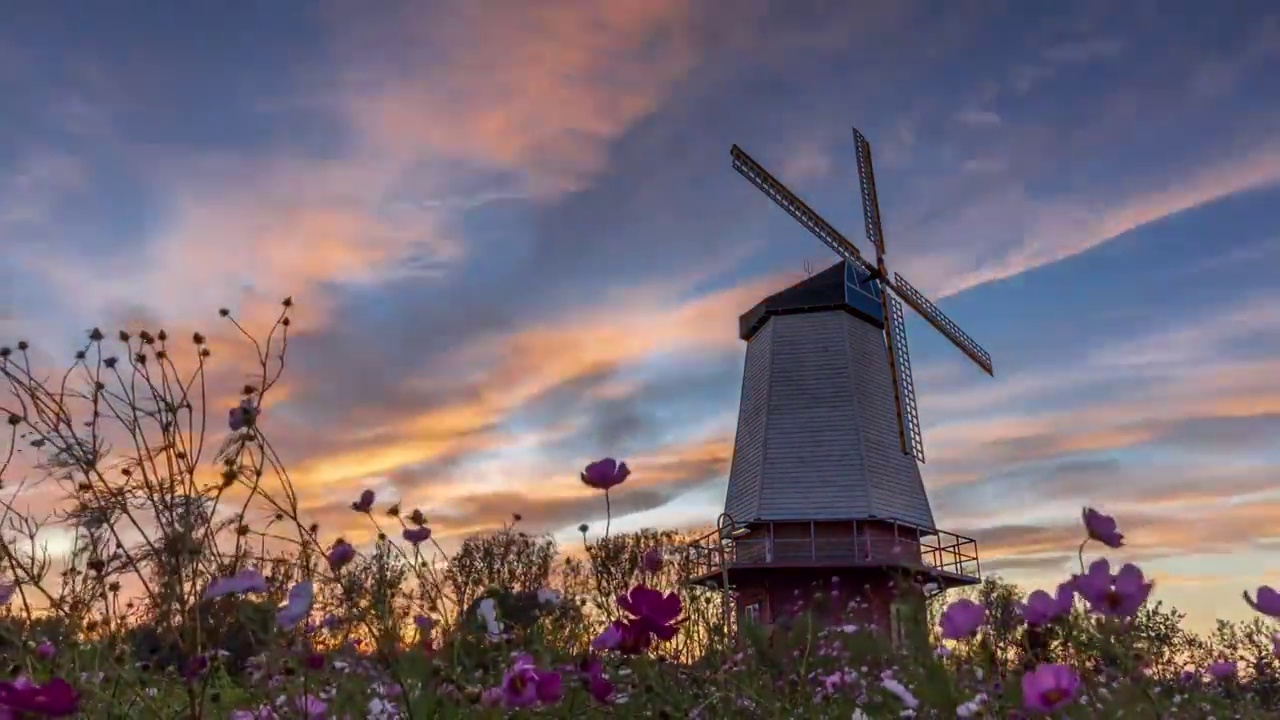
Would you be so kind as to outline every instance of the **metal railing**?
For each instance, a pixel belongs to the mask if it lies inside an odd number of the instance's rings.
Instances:
[[[734,567],[786,566],[793,567],[821,566],[826,567],[890,566],[941,572],[969,578],[981,577],[976,543],[973,539],[935,530],[931,535],[918,538],[921,528],[900,523],[880,521],[880,527],[893,524],[897,537],[864,533],[865,525],[854,523],[850,534],[833,536],[817,534],[818,523],[809,523],[809,537],[794,538],[775,537],[773,523],[761,523],[751,526],[752,534],[744,537],[722,530],[710,533],[691,545],[690,552],[696,576],[712,575]],[[784,523],[790,528],[796,527],[796,523]]]

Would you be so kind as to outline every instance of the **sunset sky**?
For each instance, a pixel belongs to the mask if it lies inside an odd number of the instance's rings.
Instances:
[[[1196,626],[1248,615],[1239,591],[1280,580],[1280,42],[1280,13],[1264,2],[1078,2],[1070,14],[1044,14],[1053,3],[841,3],[663,0],[453,2],[24,3],[0,22],[0,296],[0,337],[30,339],[62,363],[88,327],[216,328],[223,305],[263,330],[285,294],[299,303],[288,371],[263,420],[292,468],[309,512],[337,534],[358,526],[344,506],[365,486],[423,509],[446,542],[522,513],[527,528],[569,536],[581,521],[602,527],[604,503],[575,479],[584,462],[611,454],[628,460],[635,475],[614,497],[614,528],[709,525],[720,511],[732,449],[745,345],[736,337],[738,313],[835,257],[729,167],[729,147],[739,143],[864,250],[850,127],[856,125],[873,143],[890,262],[992,353],[997,375],[989,379],[915,315],[908,327],[928,460],[923,473],[940,527],[977,538],[985,568],[1031,587],[1054,582],[1074,566],[1081,504],[1116,514],[1131,542],[1113,558],[1138,561],[1159,580],[1157,596],[1187,610]],[[243,349],[214,347],[229,392],[248,369]]]

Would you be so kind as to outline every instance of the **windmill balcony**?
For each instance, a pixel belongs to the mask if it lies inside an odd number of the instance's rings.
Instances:
[[[891,520],[868,519],[855,521],[775,521],[737,525],[732,522],[690,544],[690,554],[694,565],[690,583],[717,586],[728,576],[730,585],[735,585],[733,575],[746,575],[775,568],[812,569],[893,568],[911,572],[947,588],[979,583],[980,569],[976,541],[968,537]]]

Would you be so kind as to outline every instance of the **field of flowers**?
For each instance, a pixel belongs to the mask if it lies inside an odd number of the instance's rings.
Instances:
[[[255,379],[206,423],[212,350],[199,332],[180,343],[163,332],[120,333],[114,341],[95,328],[65,375],[36,368],[26,342],[0,348],[8,447],[0,449],[0,648],[8,673],[0,684],[0,717],[179,718],[437,718],[506,716],[704,718],[1280,718],[1280,593],[1268,586],[1243,595],[1257,615],[1250,623],[1222,623],[1207,637],[1188,633],[1178,612],[1147,601],[1153,585],[1132,563],[1118,567],[1087,551],[1121,548],[1125,540],[1115,519],[1089,508],[1082,515],[1079,573],[1027,596],[995,578],[968,594],[932,603],[906,642],[891,643],[874,629],[815,621],[858,602],[856,588],[803,599],[793,613],[771,627],[737,626],[723,594],[682,584],[692,564],[683,537],[672,531],[593,535],[582,525],[582,544],[560,549],[551,539],[523,533],[518,514],[499,532],[470,538],[445,554],[422,511],[381,502],[370,489],[350,499],[350,513],[368,523],[370,542],[360,548],[311,521],[272,441],[264,401],[284,371],[292,302],[285,299],[279,318],[262,339],[255,338],[226,310],[219,313],[256,353]],[[585,467],[580,481],[607,498],[625,489],[631,469],[608,458]],[[36,488],[63,494],[63,512],[36,518],[18,502]],[[51,553],[42,542],[54,528],[70,539],[68,552]]]

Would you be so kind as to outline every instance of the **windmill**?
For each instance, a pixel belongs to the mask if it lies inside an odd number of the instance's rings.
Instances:
[[[740,337],[748,343],[739,419],[725,508],[716,531],[693,546],[703,565],[692,582],[735,589],[740,619],[769,623],[788,613],[791,597],[820,591],[843,577],[865,602],[866,620],[901,633],[903,613],[918,607],[922,595],[980,581],[975,541],[936,529],[917,463],[926,461],[900,300],[909,305],[987,374],[994,374],[990,355],[906,279],[888,270],[870,144],[856,127],[853,132],[866,236],[876,253],[873,264],[847,239],[736,144],[731,148],[732,166],[827,245],[841,259],[835,265],[761,301],[739,318]],[[905,575],[920,592],[902,593],[897,580]]]

